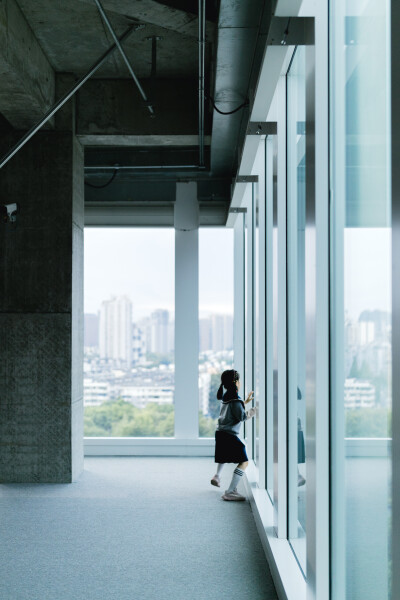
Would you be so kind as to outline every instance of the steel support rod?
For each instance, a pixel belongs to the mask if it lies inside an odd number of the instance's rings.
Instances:
[[[151,78],[155,79],[156,78],[157,60],[157,37],[153,35],[152,40],[152,63],[151,74]]]
[[[0,165],[0,170],[43,126],[76,92],[100,67],[112,52],[117,48],[116,43],[108,49],[90,69],[85,75],[80,78],[70,90],[55,103],[36,125],[33,126],[21,139],[1,160]],[[137,26],[132,26],[121,36],[120,41],[125,40],[133,31],[137,29]]]
[[[149,102],[147,97],[140,83],[135,74],[128,58],[121,44],[118,39],[114,30],[99,0],[94,0],[96,4],[101,16],[106,24],[109,30],[120,53],[124,60],[133,79],[136,84],[143,99],[146,103],[149,110],[152,115],[154,115],[154,110],[152,106]]]
[[[198,0],[199,41],[198,39],[199,47],[199,94],[199,115],[198,119],[199,123],[199,166],[204,167],[204,116],[205,94],[204,84],[205,74],[205,26],[206,22],[205,15],[205,0]]]

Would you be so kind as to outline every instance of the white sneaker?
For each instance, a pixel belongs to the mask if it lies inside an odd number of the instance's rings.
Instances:
[[[216,473],[211,480],[210,482],[212,486],[220,487],[220,479],[218,475]]]
[[[226,490],[224,495],[222,495],[222,499],[228,501],[245,501],[246,497],[241,495],[235,490],[231,492],[227,491]]]
[[[306,483],[306,479],[299,473],[298,474],[298,487],[302,486]]]

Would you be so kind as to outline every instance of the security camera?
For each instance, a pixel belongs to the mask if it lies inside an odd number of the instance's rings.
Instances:
[[[8,223],[15,223],[16,221],[16,216],[18,212],[18,207],[17,203],[9,203],[11,204],[6,204],[0,205],[1,207],[1,215],[3,222]]]

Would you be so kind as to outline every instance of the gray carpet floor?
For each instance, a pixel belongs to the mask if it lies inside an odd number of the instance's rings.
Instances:
[[[227,599],[276,600],[277,596],[248,502],[228,503],[221,500],[221,493],[228,485],[233,467],[225,467],[221,490],[210,485],[209,481],[214,472],[213,459],[196,458],[110,457],[94,457],[85,459],[85,470],[79,481],[71,485],[23,484],[0,485],[0,600],[222,600]]]

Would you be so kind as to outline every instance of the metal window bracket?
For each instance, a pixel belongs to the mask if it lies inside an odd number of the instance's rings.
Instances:
[[[280,46],[314,45],[314,17],[273,17],[271,23],[267,39],[267,45]]]
[[[230,214],[236,214],[245,213],[247,212],[247,208],[237,207],[232,207],[234,208],[230,208],[229,211]]]
[[[269,122],[249,122],[246,134],[249,135],[277,135],[277,122],[271,121]]]
[[[236,178],[235,184],[236,183],[258,183],[258,179],[259,179],[257,175],[238,175]]]

